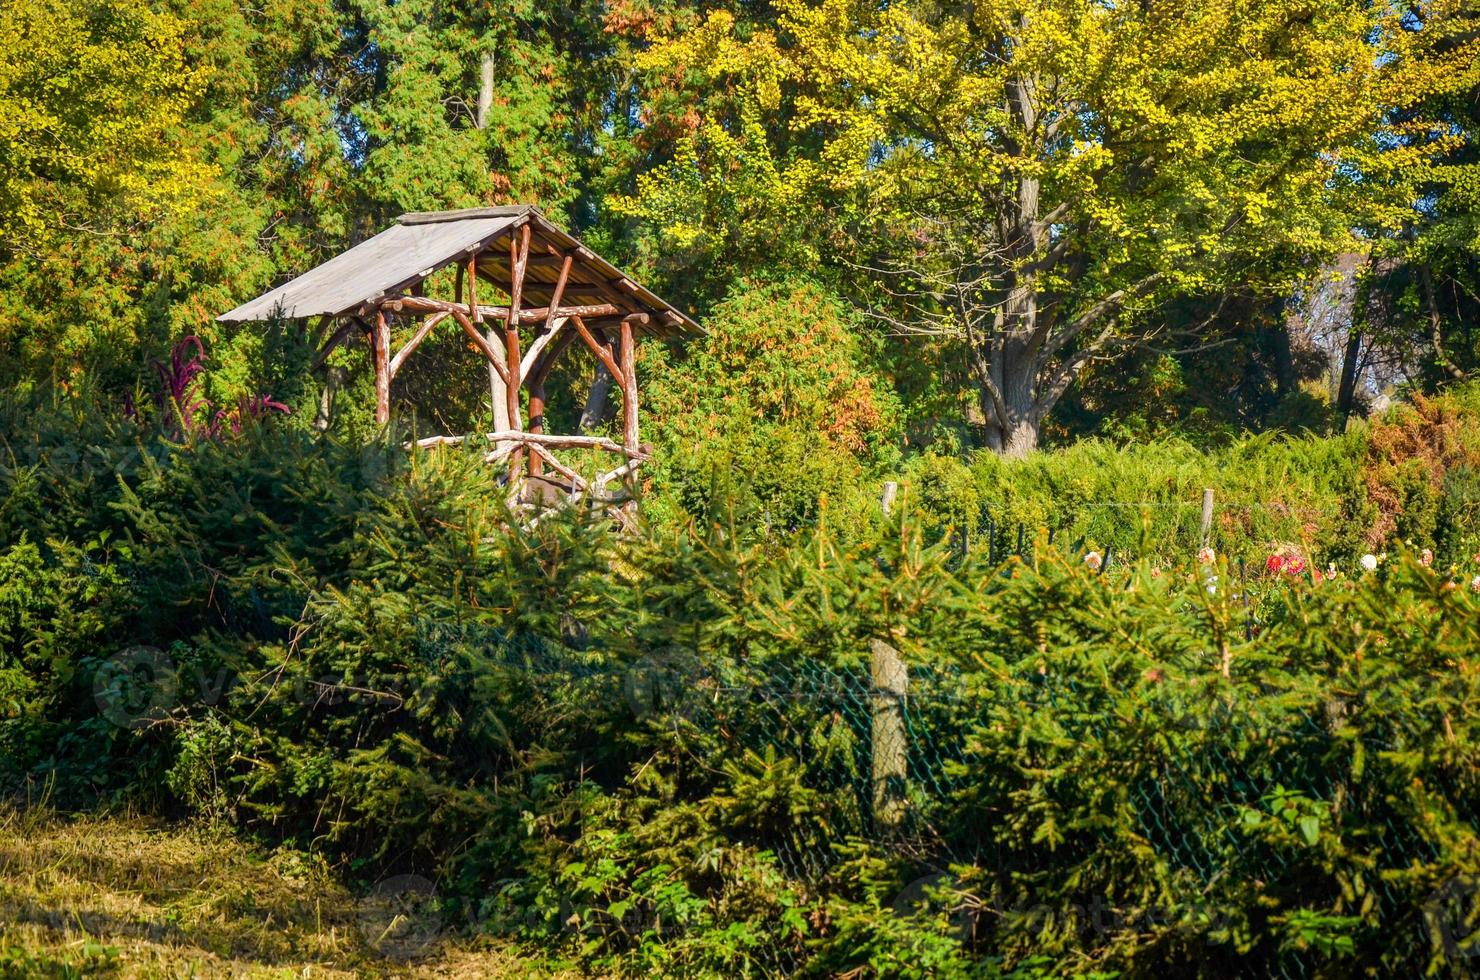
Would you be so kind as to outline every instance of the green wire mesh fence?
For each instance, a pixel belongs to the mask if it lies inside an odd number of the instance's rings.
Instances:
[[[944,903],[966,945],[1031,941],[1046,929],[1070,929],[1088,949],[1115,943],[1139,929],[1179,922],[1202,937],[1201,959],[1221,953],[1238,975],[1294,977],[1328,975],[1345,950],[1341,936],[1354,931],[1382,944],[1381,962],[1419,970],[1438,945],[1458,964],[1471,954],[1478,883],[1464,877],[1437,883],[1414,871],[1437,858],[1437,847],[1394,808],[1390,784],[1358,777],[1332,761],[1350,753],[1335,731],[1340,705],[1243,715],[1236,707],[1197,711],[1171,697],[1142,706],[1147,717],[1126,719],[1098,713],[1103,691],[1033,672],[1006,685],[960,669],[890,666],[887,647],[853,668],[779,657],[711,659],[681,647],[657,652],[620,669],[533,642],[510,658],[510,665],[620,706],[632,723],[666,731],[698,771],[723,759],[757,773],[789,770],[796,780],[787,805],[765,823],[740,832],[738,842],[771,852],[789,878],[821,887],[830,881],[849,845],[862,843],[911,867],[934,900]],[[1119,795],[1104,813],[1105,822],[1128,821],[1129,828],[1113,835],[1085,826],[1055,847],[993,824],[1009,817],[1013,794],[992,784],[1003,763],[1004,730],[1029,726],[1055,728],[1068,738],[1106,741],[1106,766],[1121,766]],[[1339,922],[1314,911],[1281,924],[1291,942],[1238,942],[1264,907],[1319,909],[1330,904],[1333,881],[1344,881],[1351,915]],[[1128,894],[1112,877],[1067,887],[1077,869],[1092,867],[1099,846],[1138,851],[1124,862],[1158,883],[1155,896]],[[1357,851],[1346,878],[1323,867],[1318,838],[1339,822]],[[1186,737],[1134,743],[1135,731],[1169,726]],[[1474,787],[1438,787],[1453,801],[1474,800]],[[1374,737],[1366,750],[1374,756],[1402,748]],[[805,958],[792,956],[785,969],[803,967]],[[1049,884],[1040,899],[1032,883]]]

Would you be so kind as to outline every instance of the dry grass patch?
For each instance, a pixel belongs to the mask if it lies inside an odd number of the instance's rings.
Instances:
[[[63,819],[44,811],[0,809],[0,978],[25,977],[177,977],[320,978],[382,976],[447,978],[556,976],[550,969],[510,950],[447,934],[428,911],[395,900],[355,899],[321,863],[291,851],[265,854],[227,836],[171,827],[142,818],[94,817]]]

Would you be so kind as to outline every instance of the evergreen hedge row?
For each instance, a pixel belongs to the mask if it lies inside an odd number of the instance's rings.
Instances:
[[[8,420],[0,498],[0,777],[14,794],[73,807],[111,800],[192,815],[338,858],[363,882],[414,872],[436,883],[443,926],[505,932],[610,970],[687,975],[866,972],[881,975],[1351,975],[1462,967],[1477,914],[1480,597],[1468,557],[1427,565],[1401,543],[1408,507],[1381,541],[1388,554],[1374,573],[1342,558],[1337,576],[1201,565],[1183,547],[1145,548],[1105,572],[1035,532],[1021,560],[958,552],[916,485],[892,520],[820,517],[788,538],[742,526],[670,527],[623,538],[568,514],[512,534],[494,476],[470,454],[406,454],[383,443],[347,444],[270,423],[227,437],[171,445],[89,412],[49,412]],[[888,791],[902,802],[897,822],[878,812],[871,774],[873,715],[889,707],[871,691],[869,649],[887,641],[910,667],[908,774]],[[1366,435],[1361,464],[1411,476],[1353,477],[1365,490],[1433,486],[1427,462],[1414,469]],[[1451,431],[1437,409],[1420,407],[1401,432]],[[1440,485],[1464,464],[1462,432],[1438,474]],[[1373,547],[1327,538],[1321,558]]]

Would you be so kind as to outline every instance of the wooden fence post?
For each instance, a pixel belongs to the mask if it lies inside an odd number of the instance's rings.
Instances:
[[[1201,546],[1205,547],[1209,545],[1212,527],[1214,499],[1214,490],[1206,487],[1203,492],[1200,531]]]
[[[904,794],[908,776],[908,742],[904,714],[908,685],[907,667],[895,649],[881,639],[870,639],[872,691],[871,755],[873,811],[876,828],[885,832],[896,830],[903,821],[907,804]]]

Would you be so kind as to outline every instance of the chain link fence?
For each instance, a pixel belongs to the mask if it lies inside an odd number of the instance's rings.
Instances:
[[[1228,936],[1229,961],[1240,975],[1296,978],[1330,974],[1344,952],[1340,931],[1379,932],[1385,960],[1418,970],[1440,948],[1458,976],[1480,950],[1480,882],[1462,875],[1434,883],[1418,871],[1441,856],[1432,840],[1392,816],[1391,785],[1365,782],[1332,760],[1351,756],[1338,730],[1345,704],[1270,712],[1186,702],[1173,692],[1142,704],[1143,718],[1092,717],[1104,693],[1043,672],[1004,686],[965,669],[905,666],[889,646],[876,642],[854,667],[776,658],[714,659],[680,646],[659,650],[621,668],[534,640],[509,646],[509,668],[540,674],[591,698],[619,699],[636,723],[665,729],[676,744],[692,746],[689,764],[702,770],[720,758],[750,760],[755,771],[789,770],[797,780],[788,811],[742,842],[772,852],[788,877],[821,888],[828,883],[852,844],[862,843],[919,871],[890,902],[893,914],[910,915],[920,903],[942,905],[962,939],[979,948],[1007,929],[1019,940],[1037,929],[1073,929],[1089,947],[1178,922]],[[1116,839],[1139,841],[1136,864],[1159,869],[1162,903],[1132,907],[1088,884],[1075,902],[1036,901],[1030,882],[1065,872],[1065,850],[1008,840],[983,822],[979,784],[995,761],[979,751],[982,728],[1024,718],[1080,736],[1125,745],[1128,731],[1167,728],[1193,737],[1148,741],[1119,791],[1135,825]],[[1226,904],[1268,902],[1286,909],[1330,905],[1330,876],[1313,875],[1318,838],[1337,825],[1363,857],[1347,922],[1330,922],[1313,912],[1283,923],[1293,942],[1234,951],[1238,924],[1259,908]],[[1069,849],[1071,861],[1084,859],[1098,832],[1089,827]],[[1373,757],[1403,748],[1377,735],[1365,747]],[[1472,787],[1436,787],[1451,801],[1469,800]],[[1262,726],[1260,739],[1245,738],[1250,726]],[[1473,827],[1474,813],[1456,814]],[[956,872],[974,868],[967,883]]]

